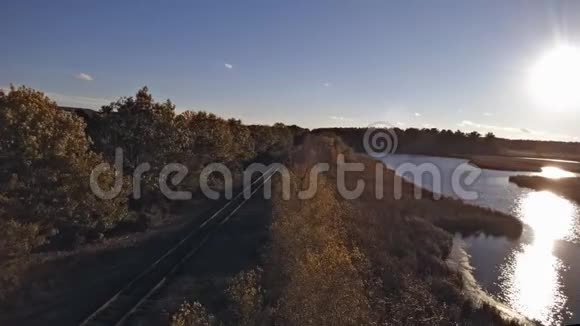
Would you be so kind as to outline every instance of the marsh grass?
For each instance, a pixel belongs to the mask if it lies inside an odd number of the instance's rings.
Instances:
[[[507,171],[520,171],[541,172],[542,168],[548,166],[557,167],[571,172],[580,173],[580,164],[572,162],[562,162],[545,159],[531,159],[520,157],[516,157],[493,155],[477,155],[473,156],[462,156],[465,158],[469,159],[471,164],[475,165],[483,169],[489,169]]]
[[[282,199],[279,192],[273,199],[274,214],[270,247],[264,268],[265,282],[264,287],[268,295],[266,303],[272,310],[272,323],[278,325],[301,325],[305,324],[328,325],[378,324],[399,325],[516,325],[516,322],[503,320],[492,306],[474,304],[462,294],[463,283],[460,275],[447,266],[446,262],[452,243],[452,235],[444,230],[471,232],[489,232],[516,237],[521,231],[521,224],[516,218],[446,198],[435,200],[427,198],[418,200],[413,199],[414,184],[404,183],[402,200],[394,200],[385,186],[385,199],[377,199],[374,193],[374,167],[377,162],[371,158],[355,154],[335,137],[308,138],[302,147],[291,156],[292,191],[296,193],[310,185],[309,169],[317,163],[326,162],[331,165],[330,172],[318,179],[318,191],[314,198],[306,200]],[[347,174],[347,187],[351,188],[361,177],[368,184],[365,193],[357,200],[346,200],[339,195],[336,185],[336,166],[332,163],[338,154],[346,154],[347,160],[361,162],[368,167],[363,172]],[[391,184],[397,176],[385,167],[383,183]],[[424,190],[424,196],[433,195]]]
[[[548,190],[574,201],[580,204],[580,178],[566,178],[554,179],[537,176],[511,176],[509,181],[519,186],[536,190]]]

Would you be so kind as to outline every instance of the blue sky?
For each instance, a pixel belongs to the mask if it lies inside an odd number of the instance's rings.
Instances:
[[[363,126],[376,121],[387,121],[394,125],[491,131],[501,136],[519,138],[577,139],[580,135],[578,109],[556,113],[535,104],[525,90],[526,71],[539,55],[561,38],[580,45],[580,2],[500,1],[353,1],[147,1],[21,1],[4,2],[0,16],[0,27],[3,33],[0,55],[0,86],[25,84],[42,90],[61,104],[95,108],[118,97],[134,94],[139,87],[147,84],[158,100],[171,98],[180,109],[204,110],[252,123],[272,123],[277,121],[309,127],[338,126]]]

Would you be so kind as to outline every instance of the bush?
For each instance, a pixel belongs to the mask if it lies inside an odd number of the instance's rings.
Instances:
[[[290,201],[284,201],[278,197],[274,197],[275,218],[272,228],[272,242],[268,265],[270,269],[270,284],[278,288],[273,290],[277,298],[275,323],[286,325],[347,325],[372,324],[372,318],[369,303],[367,283],[363,275],[364,267],[359,263],[366,260],[357,248],[350,245],[345,233],[344,220],[350,211],[347,205],[338,201],[336,192],[328,182],[321,178],[315,198],[301,202],[295,195]],[[301,189],[303,185],[295,185],[295,189]]]
[[[262,271],[257,268],[252,270],[240,272],[232,281],[227,291],[230,299],[233,303],[233,311],[237,325],[242,325],[246,326],[253,325],[257,325],[259,320],[259,316],[263,308],[263,291],[261,285]]]
[[[40,228],[37,224],[31,223],[20,223],[12,219],[0,220],[0,257],[12,257],[27,253],[34,248],[45,243],[45,238],[41,233]]]
[[[206,309],[198,302],[189,303],[185,301],[179,308],[177,312],[175,312],[171,318],[170,326],[210,326],[216,324],[214,316],[208,313]]]

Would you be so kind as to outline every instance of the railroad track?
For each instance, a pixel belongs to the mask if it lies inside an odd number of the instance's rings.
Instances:
[[[252,190],[250,198],[244,198],[242,191],[209,217],[201,224],[192,230],[157,260],[128,283],[114,295],[91,314],[79,323],[80,326],[115,326],[127,324],[138,312],[151,296],[166,284],[167,280],[176,273],[185,262],[198,251],[216,230],[230,219],[266,182],[270,180],[277,169],[270,168],[248,186]]]

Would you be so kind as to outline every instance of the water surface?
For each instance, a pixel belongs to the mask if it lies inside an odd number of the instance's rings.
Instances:
[[[483,288],[498,300],[525,316],[539,321],[546,325],[559,325],[563,323],[580,323],[580,277],[573,271],[580,271],[580,208],[576,203],[547,191],[536,191],[519,187],[508,182],[511,175],[540,175],[552,178],[572,177],[577,175],[554,167],[545,167],[540,174],[520,171],[500,171],[484,169],[475,182],[469,186],[464,185],[465,189],[476,192],[477,198],[466,202],[508,213],[522,220],[525,225],[523,234],[518,240],[482,235],[466,237],[456,236],[455,241],[463,246],[470,256],[475,278]],[[452,186],[451,177],[456,169],[468,170],[467,161],[460,159],[411,155],[390,155],[382,160],[388,166],[394,169],[406,163],[420,165],[426,163],[436,165],[441,175],[441,193],[449,196],[458,197]],[[433,177],[416,180],[408,173],[403,176],[433,191]]]

